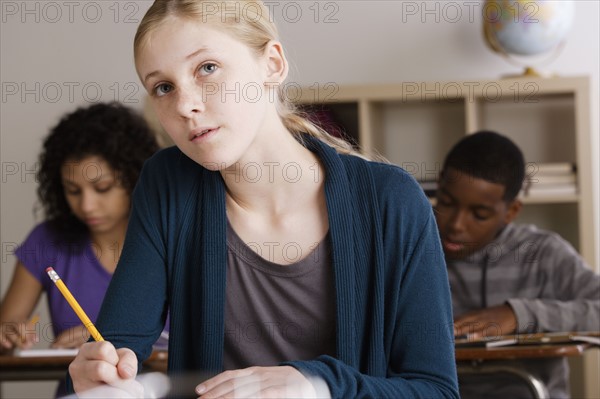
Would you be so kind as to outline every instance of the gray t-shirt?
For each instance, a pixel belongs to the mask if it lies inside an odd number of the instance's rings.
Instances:
[[[330,259],[330,241],[328,235],[314,248],[310,254],[297,262],[287,265],[279,265],[265,259],[256,252],[259,247],[253,243],[244,243],[228,222],[227,235],[228,256],[227,263],[225,326],[224,368],[228,370],[256,366],[274,366],[284,361],[297,360],[308,360],[324,354],[335,355],[335,297],[333,275]],[[281,250],[299,258],[298,248],[293,244],[271,246],[275,250]]]

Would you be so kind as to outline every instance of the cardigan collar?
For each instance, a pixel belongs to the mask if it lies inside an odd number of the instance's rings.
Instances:
[[[331,261],[334,271],[336,298],[336,341],[337,357],[348,364],[358,366],[354,320],[355,313],[354,294],[355,287],[354,274],[355,258],[354,260],[355,238],[353,227],[353,219],[350,186],[346,167],[338,153],[331,147],[317,139],[307,136],[306,141],[307,148],[316,153],[323,164],[325,171],[325,190],[329,224],[329,230],[332,243],[332,252]]]

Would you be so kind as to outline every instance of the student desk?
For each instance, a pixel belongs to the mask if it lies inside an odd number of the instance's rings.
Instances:
[[[578,356],[582,355],[584,351],[592,346],[590,343],[572,343],[533,345],[521,345],[490,348],[481,347],[455,348],[455,356],[457,361],[471,361],[467,364],[460,364],[457,369],[458,374],[483,374],[504,372],[512,374],[522,379],[528,386],[534,398],[544,399],[549,397],[546,387],[539,379],[524,370],[512,367],[495,364],[494,365],[486,364],[486,360],[507,360],[527,358],[543,358],[573,356]]]
[[[493,365],[487,365],[485,360],[502,360],[524,358],[531,358],[579,356],[592,345],[584,343],[566,343],[562,344],[536,345],[522,345],[491,348],[476,347],[462,348],[456,348],[455,355],[457,361],[469,361],[468,365],[461,364],[458,368],[458,374],[477,373],[489,373],[506,372],[517,376],[525,381],[535,398],[548,398],[547,389],[540,380],[522,370],[507,366]],[[7,381],[42,380],[56,380],[64,378],[73,357],[69,356],[61,357],[16,357],[8,355],[0,356],[0,382]],[[166,351],[152,352],[149,359],[144,362],[145,370],[166,372],[168,355]]]
[[[0,355],[0,383],[5,381],[50,380],[59,380],[64,378],[68,370],[69,365],[73,359],[73,356],[48,357],[19,357],[8,355]],[[156,351],[144,362],[145,370],[166,372],[167,368],[167,352],[163,351]]]

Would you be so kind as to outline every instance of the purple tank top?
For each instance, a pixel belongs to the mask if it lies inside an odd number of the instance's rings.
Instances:
[[[97,248],[93,248],[89,238],[85,238],[81,243],[68,243],[52,232],[47,223],[41,223],[32,230],[27,238],[15,251],[15,255],[25,267],[42,285],[48,297],[49,309],[52,321],[50,325],[40,326],[40,339],[52,340],[51,331],[56,336],[65,330],[81,324],[80,320],[55,285],[49,278],[45,269],[50,266],[55,270],[89,317],[92,322],[96,321],[102,302],[112,276],[99,262],[96,255]],[[118,256],[117,248],[114,256]]]

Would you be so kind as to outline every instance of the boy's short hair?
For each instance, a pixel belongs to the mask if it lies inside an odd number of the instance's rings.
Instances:
[[[504,200],[510,202],[516,198],[522,187],[525,174],[525,163],[523,155],[518,146],[508,138],[498,133],[491,131],[479,131],[464,138],[454,145],[446,157],[443,165],[442,176],[451,168],[473,177],[500,184],[505,187]]]

